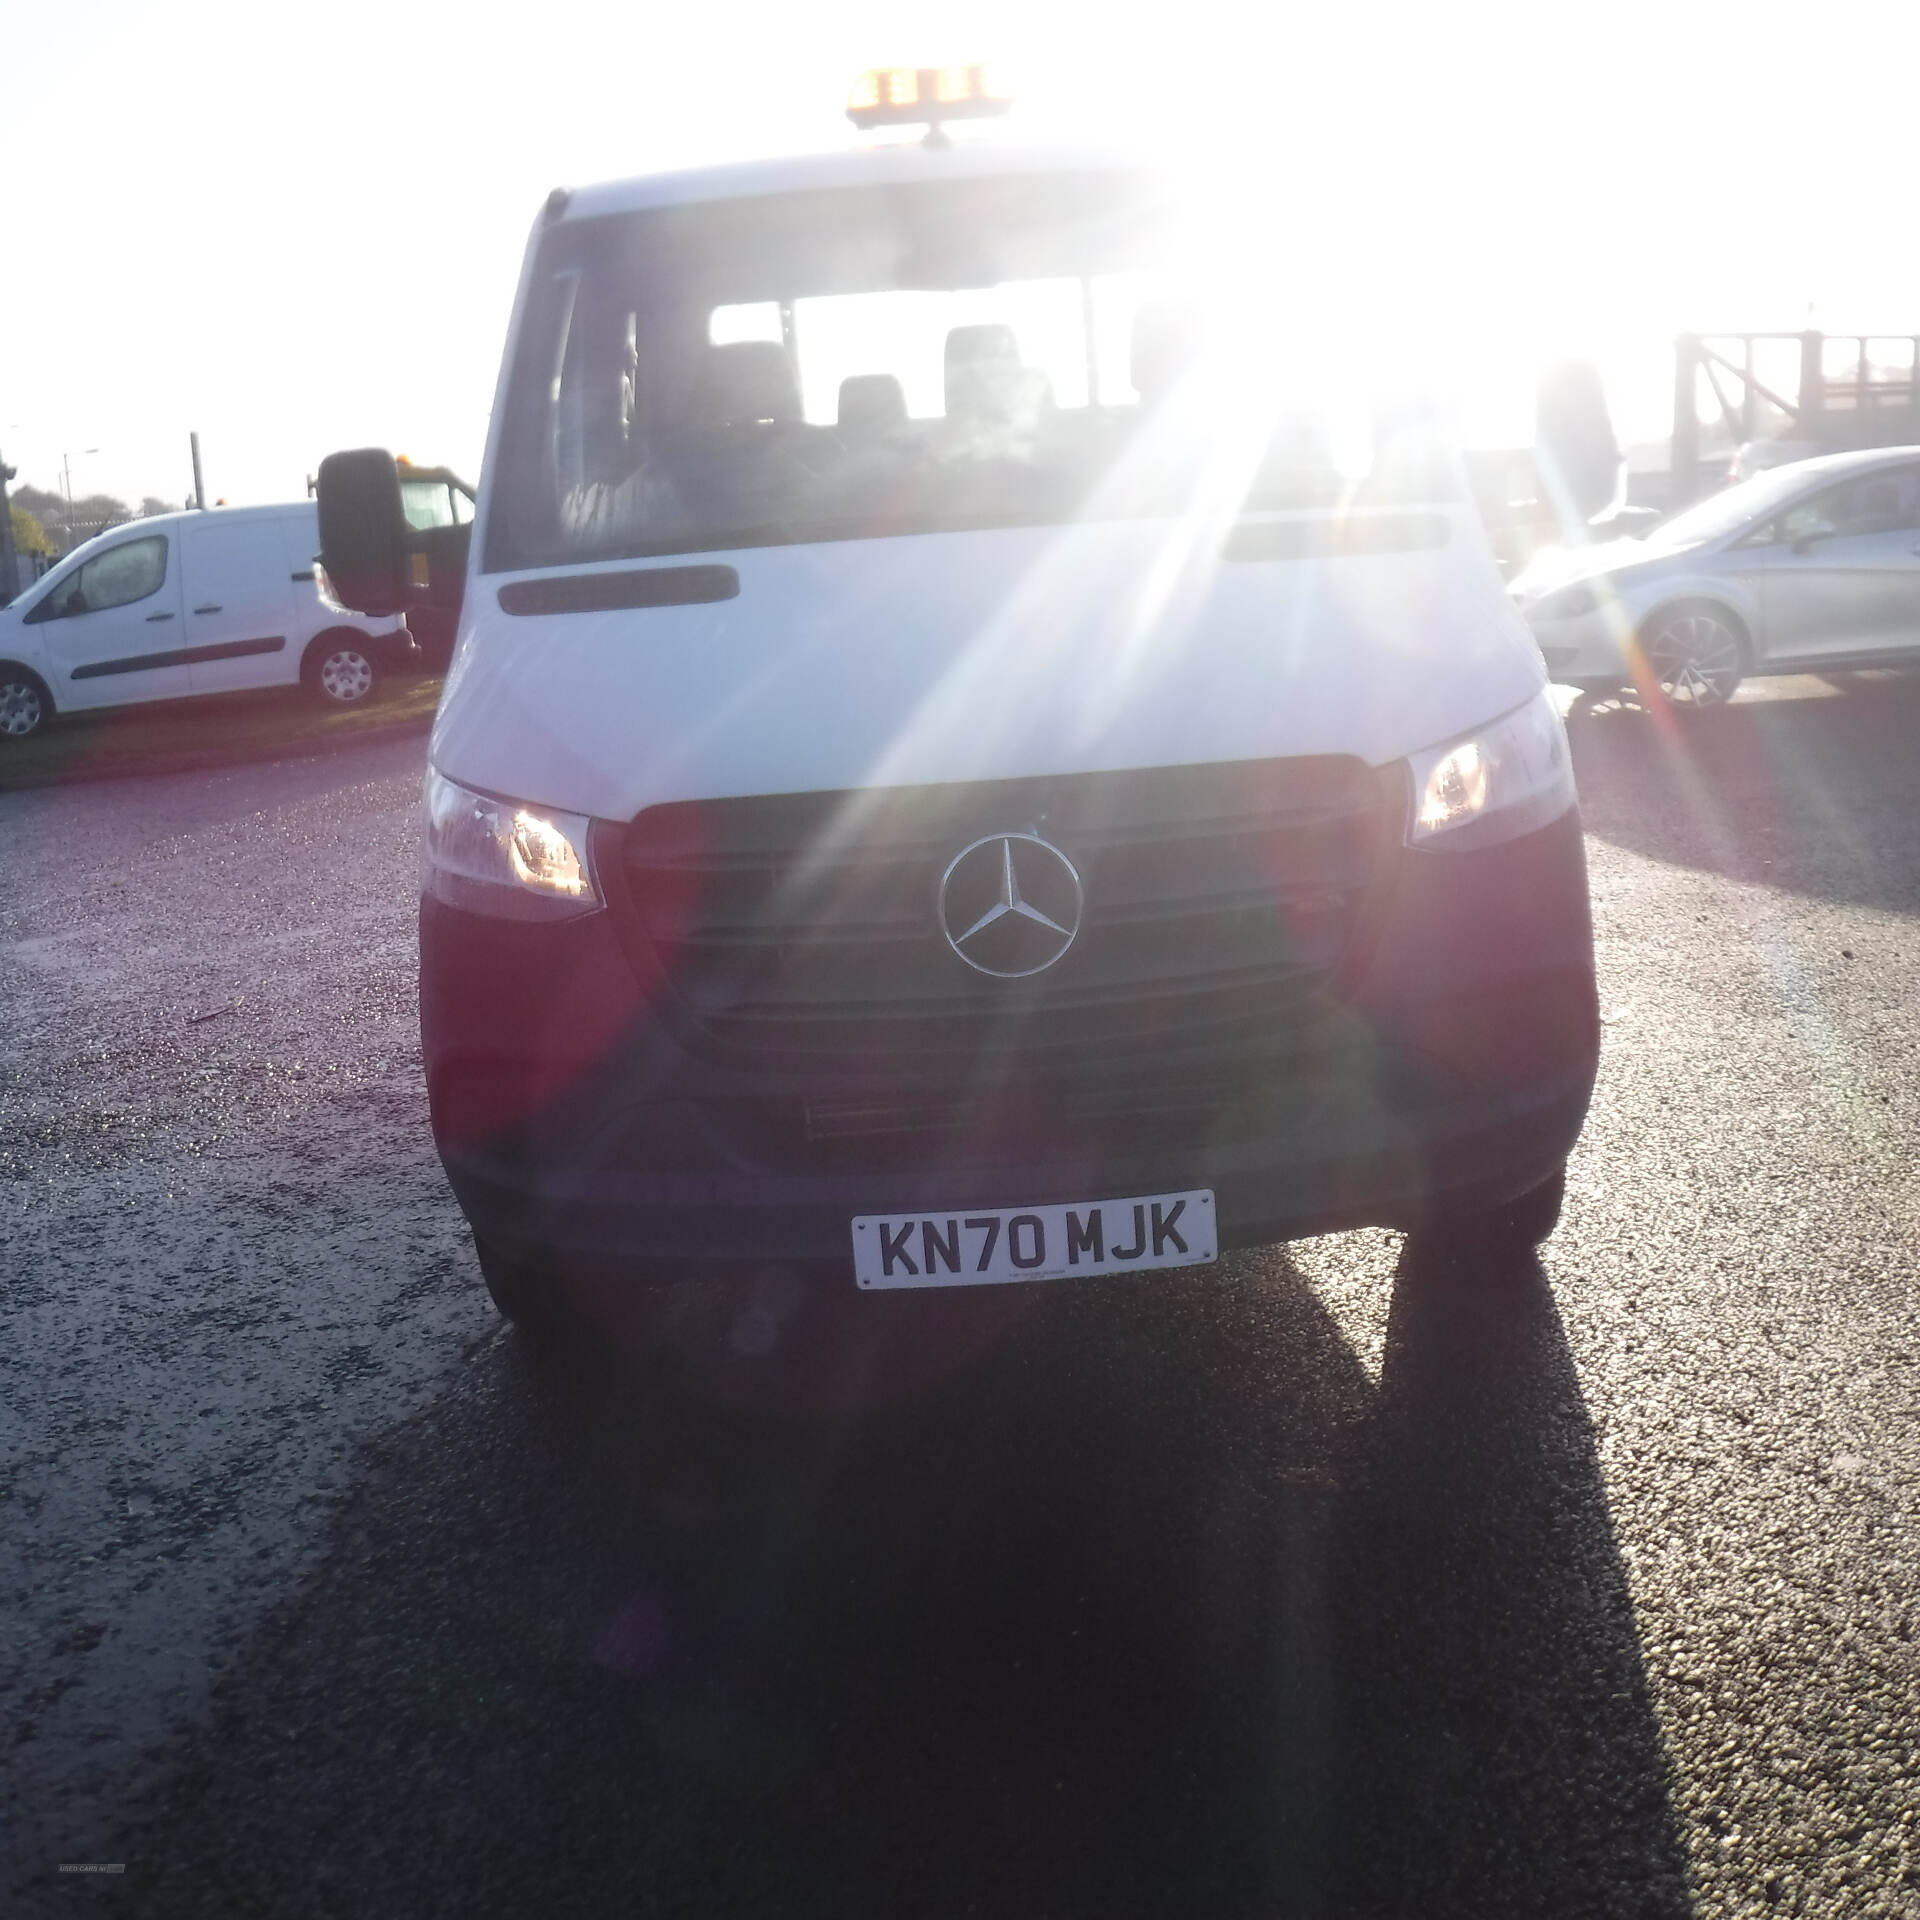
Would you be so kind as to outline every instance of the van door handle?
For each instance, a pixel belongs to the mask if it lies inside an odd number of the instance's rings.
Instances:
[[[146,617],[147,623],[158,623],[172,620],[175,616],[170,610],[153,614]]]
[[[212,603],[197,607],[193,610],[196,615],[216,613],[222,610],[221,603]]]

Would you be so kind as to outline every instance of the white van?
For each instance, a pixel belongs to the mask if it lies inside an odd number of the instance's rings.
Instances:
[[[421,1030],[435,1136],[498,1306],[518,1319],[544,1315],[568,1275],[603,1266],[657,1280],[779,1260],[847,1292],[1135,1273],[1209,1262],[1225,1247],[1375,1222],[1523,1249],[1550,1233],[1594,1078],[1598,1033],[1583,844],[1562,726],[1458,475],[1415,410],[1380,415],[1346,458],[1315,409],[1321,366],[1287,359],[1285,311],[1202,297],[1208,253],[1172,188],[1125,159],[977,143],[886,148],[650,178],[552,197],[531,238],[491,422],[453,666],[431,739],[421,931]],[[388,456],[336,454],[320,476],[326,564],[353,604],[404,603],[407,535]]]
[[[329,703],[352,706],[368,698],[381,671],[413,657],[403,618],[368,619],[329,603],[316,579],[317,511],[311,502],[160,515],[113,528],[87,541],[0,614],[0,740],[34,734],[55,713],[249,689],[304,684]]]

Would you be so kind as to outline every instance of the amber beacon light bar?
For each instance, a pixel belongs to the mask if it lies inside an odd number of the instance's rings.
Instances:
[[[926,126],[929,145],[942,143],[945,122],[1001,116],[1010,110],[1014,102],[995,82],[991,69],[981,64],[945,67],[872,69],[860,75],[850,93],[846,116],[860,131],[889,126]]]

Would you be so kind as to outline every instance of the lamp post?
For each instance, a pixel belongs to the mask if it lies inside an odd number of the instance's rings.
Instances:
[[[19,570],[11,522],[11,509],[6,483],[15,476],[15,471],[0,458],[0,605],[8,605],[20,590]]]
[[[69,550],[77,543],[74,539],[73,502],[70,469],[70,454],[63,451],[62,459],[63,479],[67,513],[67,531]],[[99,448],[79,449],[84,457],[98,454]]]
[[[12,526],[12,512],[7,483],[15,477],[17,471],[0,458],[0,605],[8,604],[21,590],[21,568]],[[9,435],[19,430],[21,422],[1,423]]]

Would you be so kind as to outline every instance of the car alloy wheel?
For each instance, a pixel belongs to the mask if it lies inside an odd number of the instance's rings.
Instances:
[[[365,655],[356,650],[343,648],[330,653],[321,664],[318,675],[319,684],[328,698],[342,704],[353,704],[362,700],[372,691],[374,676],[372,665]]]
[[[1742,680],[1743,666],[1739,636],[1724,619],[1709,610],[1689,609],[1668,614],[1650,631],[1644,652],[1654,680],[1667,703],[1678,708],[1703,709],[1725,704]]]
[[[0,680],[0,736],[18,739],[28,737],[38,730],[45,718],[45,702],[38,687],[30,681],[15,679]]]

